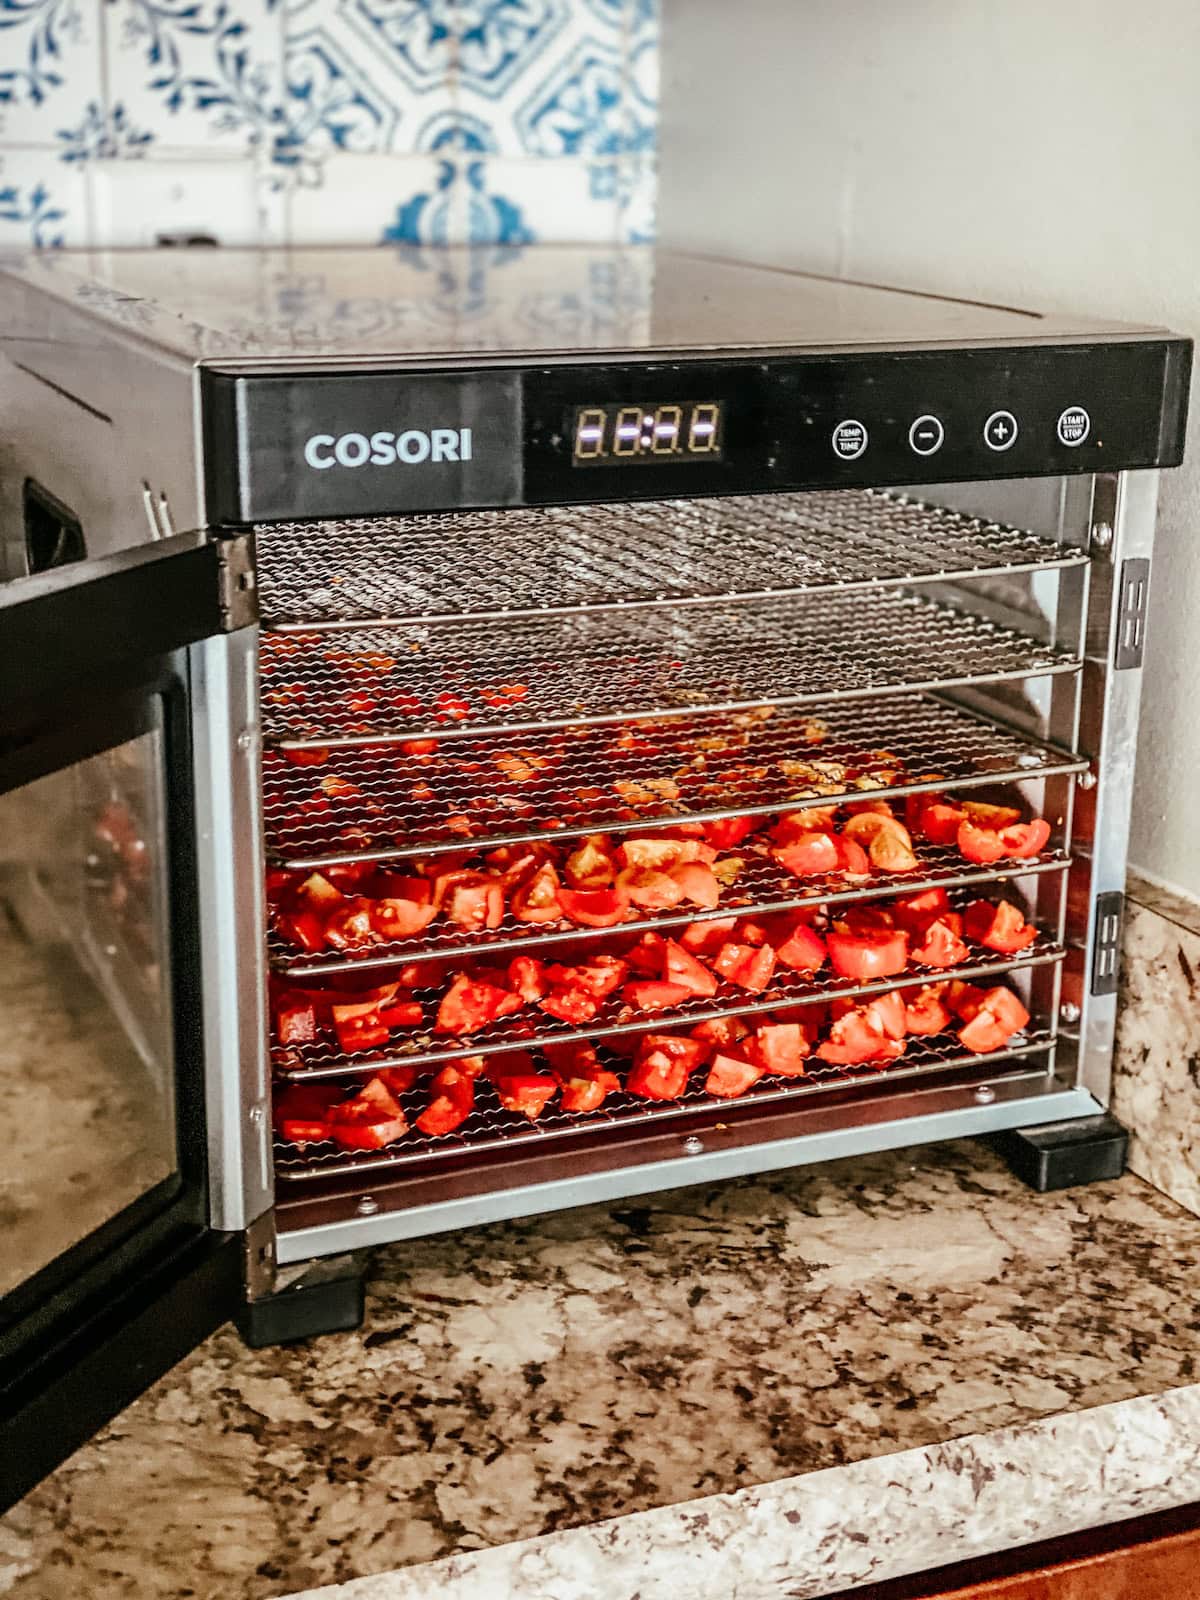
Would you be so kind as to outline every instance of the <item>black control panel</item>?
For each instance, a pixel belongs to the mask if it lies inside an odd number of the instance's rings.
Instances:
[[[429,371],[204,375],[206,470],[210,521],[223,524],[443,509],[977,480],[1177,465],[1183,453],[1191,343],[1166,337],[1083,344],[630,361]]]

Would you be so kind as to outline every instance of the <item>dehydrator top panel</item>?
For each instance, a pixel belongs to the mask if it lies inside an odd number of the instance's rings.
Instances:
[[[493,249],[114,252],[18,264],[22,360],[40,375],[58,322],[86,346],[95,323],[118,327],[152,359],[199,363],[205,516],[211,526],[405,513],[998,479],[1176,465],[1182,453],[1191,344],[1167,333],[863,285],[640,247],[528,247]],[[11,298],[0,273],[0,315]],[[46,377],[61,384],[62,361]]]

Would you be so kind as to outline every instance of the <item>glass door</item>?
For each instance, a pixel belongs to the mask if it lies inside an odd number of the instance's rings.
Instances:
[[[185,539],[0,587],[0,1101],[6,1108],[5,1158],[0,1173],[0,1505],[16,1498],[234,1310],[241,1291],[241,1240],[209,1228],[189,647],[227,627],[217,552],[211,544]]]

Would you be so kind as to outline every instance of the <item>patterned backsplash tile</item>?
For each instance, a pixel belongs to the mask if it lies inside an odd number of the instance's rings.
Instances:
[[[0,0],[0,248],[152,244],[161,239],[208,237],[227,244],[641,240],[653,236],[659,40],[658,0]]]

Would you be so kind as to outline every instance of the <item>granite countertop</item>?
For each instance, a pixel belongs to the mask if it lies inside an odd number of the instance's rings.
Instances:
[[[966,1143],[895,1152],[392,1246],[376,1254],[364,1330],[256,1353],[223,1329],[0,1521],[0,1593],[17,1600],[271,1597],[402,1568],[421,1570],[349,1585],[345,1600],[557,1599],[806,1596],[948,1559],[1055,1531],[1199,1497],[1200,1389],[1200,1221],[1135,1177],[1055,1195],[1032,1196],[983,1145]]]

